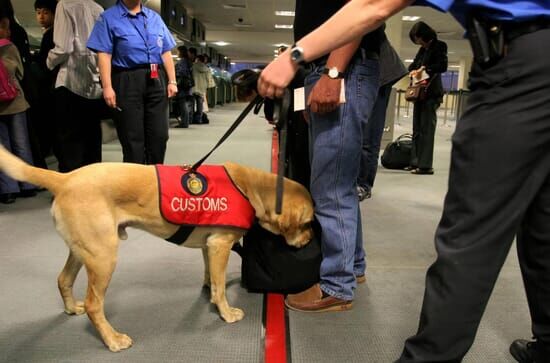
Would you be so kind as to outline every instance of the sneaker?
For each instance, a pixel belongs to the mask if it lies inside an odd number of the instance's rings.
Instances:
[[[371,198],[371,191],[366,189],[366,188],[359,186],[357,186],[357,192],[359,200],[360,201]]]

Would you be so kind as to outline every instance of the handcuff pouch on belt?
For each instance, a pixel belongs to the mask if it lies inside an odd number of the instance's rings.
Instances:
[[[467,23],[468,38],[471,45],[474,57],[474,61],[483,68],[487,68],[497,63],[505,55],[505,35],[503,27],[498,21],[484,19],[474,16],[470,16]]]

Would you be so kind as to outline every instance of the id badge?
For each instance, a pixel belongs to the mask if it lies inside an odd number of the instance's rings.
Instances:
[[[153,79],[157,79],[159,78],[158,69],[158,64],[150,64],[150,78]]]

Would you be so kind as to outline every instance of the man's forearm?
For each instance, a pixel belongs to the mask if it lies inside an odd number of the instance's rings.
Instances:
[[[386,19],[414,2],[414,0],[352,0],[319,28],[298,41],[298,45],[304,49],[304,55],[305,61],[311,61],[318,58],[334,49],[341,47],[346,44],[377,28],[384,23]]]
[[[328,59],[326,64],[327,68],[335,67],[341,72],[345,71],[349,63],[361,43],[360,39],[351,42],[331,52]]]

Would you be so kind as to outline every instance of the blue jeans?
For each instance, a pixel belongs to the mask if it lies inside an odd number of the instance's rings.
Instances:
[[[362,136],[362,121],[368,119],[376,98],[378,88],[379,68],[378,61],[356,57],[350,63],[346,72],[345,83],[346,102],[333,112],[325,114],[317,114],[310,111],[310,123],[311,192],[315,205],[315,214],[321,226],[321,241],[323,258],[320,270],[321,288],[326,294],[347,300],[353,300],[353,291],[356,286],[355,275],[364,275],[366,265],[362,239],[361,218],[356,188],[361,154]],[[306,77],[305,84],[308,89],[320,79],[324,65],[318,67]]]
[[[381,140],[384,128],[386,116],[386,112],[392,88],[392,83],[380,87],[378,91],[378,95],[370,118],[363,129],[363,141],[362,148],[361,163],[358,181],[358,185],[362,187],[369,192],[372,190],[377,171]]]
[[[32,165],[33,161],[29,139],[27,124],[26,112],[22,112],[16,114],[0,116],[0,143],[9,151],[27,163]],[[34,189],[34,185],[27,183],[20,183],[4,174],[0,172],[0,194],[15,193],[25,190]]]

